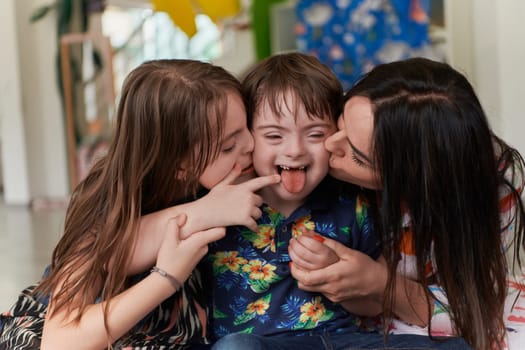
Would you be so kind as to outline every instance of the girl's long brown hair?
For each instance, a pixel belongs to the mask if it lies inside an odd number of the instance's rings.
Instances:
[[[511,222],[515,230],[515,254],[524,244],[524,227],[525,217],[520,192],[523,187],[523,160],[519,153],[494,135],[473,89],[465,77],[446,64],[418,58],[377,66],[350,90],[347,97],[364,96],[370,99],[374,113],[374,130],[372,138],[373,158],[381,179],[380,203],[378,213],[378,226],[389,268],[389,277],[385,294],[385,316],[392,316],[397,266],[400,260],[400,247],[405,228],[401,225],[405,208],[410,215],[417,266],[417,278],[424,287],[429,302],[433,296],[427,287],[433,282],[426,276],[425,265],[434,256],[438,273],[437,280],[446,292],[454,325],[459,334],[475,349],[484,350],[503,347],[505,332],[503,314],[506,292],[506,271],[509,267],[503,251],[502,232],[506,228],[500,217],[499,190],[511,194],[515,208]],[[503,175],[511,173],[511,180]]]
[[[166,208],[176,202],[195,195],[199,185],[198,180],[208,164],[217,156],[221,140],[228,95],[232,93],[240,96],[240,84],[232,75],[221,68],[207,63],[189,60],[158,60],[144,63],[131,72],[124,83],[117,112],[115,129],[107,155],[94,164],[90,172],[74,191],[66,214],[64,234],[53,252],[50,275],[42,281],[37,291],[49,296],[57,285],[61,285],[60,291],[53,297],[53,310],[78,310],[77,322],[87,306],[100,300],[108,301],[126,288],[127,266],[136,242],[139,222],[142,215]],[[183,167],[187,170],[184,177],[177,176],[178,171]],[[106,322],[110,303],[106,303],[104,313]]]

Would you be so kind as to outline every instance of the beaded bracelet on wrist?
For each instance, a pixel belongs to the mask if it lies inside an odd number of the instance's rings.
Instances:
[[[149,271],[152,273],[157,273],[161,275],[163,277],[169,280],[169,281],[175,289],[175,291],[177,291],[182,287],[182,283],[179,282],[179,280],[165,271],[161,269],[156,266],[155,266]]]

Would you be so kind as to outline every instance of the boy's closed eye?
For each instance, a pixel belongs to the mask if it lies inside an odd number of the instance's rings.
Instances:
[[[282,139],[282,135],[281,135],[277,133],[269,133],[264,135],[265,138],[273,140]]]
[[[264,139],[270,144],[276,145],[281,143],[283,140],[283,136],[279,133],[276,132],[273,132],[269,133],[263,134]]]
[[[312,132],[307,135],[308,137],[309,138],[314,140],[315,141],[322,141],[327,137],[327,133],[320,131],[315,131],[313,132]]]

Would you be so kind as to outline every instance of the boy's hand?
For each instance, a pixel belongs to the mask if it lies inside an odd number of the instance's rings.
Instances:
[[[294,266],[299,269],[307,271],[319,270],[335,263],[339,261],[339,257],[331,248],[324,244],[326,238],[313,231],[306,231],[300,236],[290,240],[289,249],[288,248],[289,254]]]

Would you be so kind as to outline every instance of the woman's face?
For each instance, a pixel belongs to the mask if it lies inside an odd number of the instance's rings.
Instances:
[[[372,106],[368,98],[360,96],[355,96],[348,100],[345,105],[343,113],[338,120],[338,132],[327,138],[325,142],[326,149],[331,152],[330,163],[331,168],[330,173],[335,178],[369,189],[380,189],[380,183],[373,164],[372,153],[373,114],[372,110]]]

